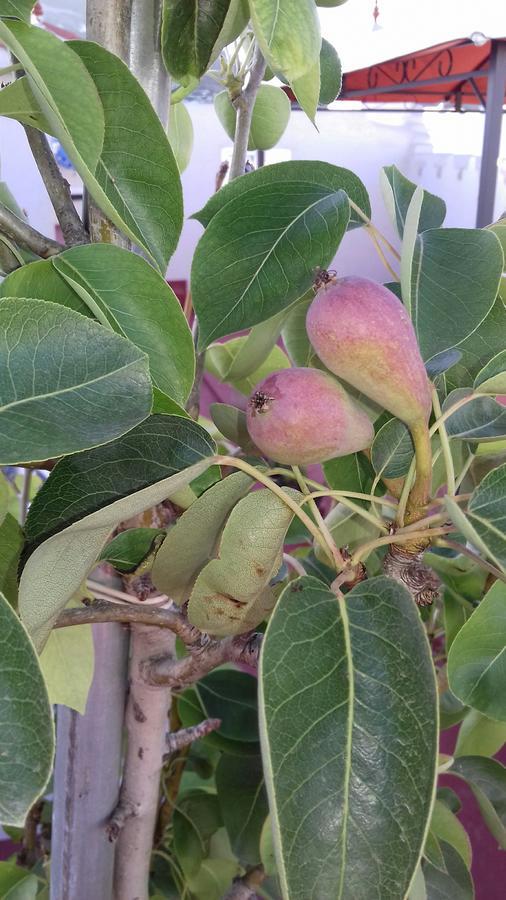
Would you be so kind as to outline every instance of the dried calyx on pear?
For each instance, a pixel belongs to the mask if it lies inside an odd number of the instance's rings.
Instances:
[[[337,381],[321,370],[309,368],[291,368],[274,372],[257,385],[250,398],[247,413],[247,425],[250,436],[258,448],[269,458],[288,465],[302,465],[322,462],[329,459],[359,451],[371,445],[374,434],[372,425],[368,417],[356,404]]]
[[[329,370],[357,389],[411,427],[428,421],[431,405],[431,390],[411,320],[405,307],[391,291],[367,278],[347,277],[334,279],[319,290],[308,310],[306,325],[309,338],[318,356]]]

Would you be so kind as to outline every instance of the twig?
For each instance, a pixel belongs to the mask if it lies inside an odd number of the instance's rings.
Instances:
[[[215,193],[219,191],[223,185],[226,176],[229,169],[229,164],[227,160],[221,163],[216,175],[215,182]]]
[[[182,612],[174,609],[146,607],[140,604],[123,604],[102,600],[93,600],[83,608],[66,609],[59,615],[54,627],[59,628],[76,625],[106,623],[104,622],[135,623],[146,625],[152,625],[168,629],[181,638],[187,647],[202,641],[202,634],[196,627],[191,625]]]
[[[307,574],[305,569],[301,562],[295,557],[287,553],[283,553],[283,559],[284,563],[295,571],[298,575],[303,576]]]
[[[120,799],[106,826],[106,832],[108,839],[111,843],[116,841],[127,820],[137,815],[135,806],[131,802],[126,799]]]
[[[19,499],[19,521],[21,526],[23,526],[25,522],[28,510],[30,499],[30,493],[32,477],[32,469],[25,469],[23,480],[22,490]]]
[[[69,184],[61,173],[50,147],[46,135],[31,126],[25,125],[24,127],[28,142],[38,169],[42,178],[61,228],[65,243],[70,246],[89,242],[89,236],[78,214],[73,202]]]
[[[266,876],[265,870],[261,864],[248,870],[245,875],[235,878],[231,888],[225,896],[224,900],[254,900],[257,896],[257,889],[262,883]]]
[[[209,672],[218,666],[228,662],[242,663],[253,667],[257,665],[262,635],[257,633],[230,637],[217,641],[210,640],[200,649],[191,650],[187,656],[176,660],[170,657],[153,657],[144,661],[142,665],[142,674],[145,681],[151,685],[167,685],[174,689],[180,689],[197,681]]]
[[[186,747],[195,741],[204,737],[213,731],[218,729],[221,724],[221,719],[213,718],[209,718],[204,720],[197,725],[181,729],[179,731],[168,733],[166,737],[167,756],[168,756]]]
[[[266,65],[263,55],[257,45],[249,77],[248,84],[236,99],[232,101],[237,112],[233,152],[230,170],[230,180],[244,174],[253,109],[259,87],[265,72]]]
[[[205,351],[197,351],[199,329],[197,319],[194,320],[193,336],[196,353],[196,361],[194,382],[186,406],[188,413],[194,420],[198,420],[200,409],[200,396],[201,386],[205,368]]]
[[[0,203],[0,231],[13,241],[25,249],[30,250],[39,256],[46,259],[63,251],[65,247],[53,240],[45,236],[18,217],[2,203]]]

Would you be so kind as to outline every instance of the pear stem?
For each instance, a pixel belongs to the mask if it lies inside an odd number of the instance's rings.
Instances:
[[[426,507],[430,499],[432,476],[432,454],[429,430],[426,422],[422,419],[410,427],[415,451],[416,473],[415,481],[408,497],[406,509],[406,516],[409,524],[416,521],[424,516]]]

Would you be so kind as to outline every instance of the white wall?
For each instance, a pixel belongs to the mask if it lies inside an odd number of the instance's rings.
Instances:
[[[407,176],[445,199],[448,209],[446,224],[450,226],[474,227],[479,171],[479,158],[484,117],[477,113],[459,114],[434,112],[417,113],[397,112],[325,111],[318,114],[318,133],[302,112],[294,112],[279,147],[290,151],[293,159],[319,159],[352,169],[364,182],[370,194],[375,224],[393,238],[393,234],[383,205],[379,188],[379,170],[384,165],[395,163]],[[27,212],[32,225],[50,235],[54,235],[54,217],[40,178],[32,160],[23,130],[18,123],[0,117],[0,168],[2,180],[6,181],[20,204]],[[194,152],[189,166],[183,175],[186,217],[202,207],[214,189],[214,182],[223,149],[231,144],[216,119],[212,105],[194,102],[187,104],[195,127]],[[360,229],[345,237],[334,266],[341,274],[362,273],[384,280],[388,277],[366,234]],[[170,264],[169,277],[176,279],[188,279],[194,248],[202,231],[200,224],[187,218],[178,248]],[[502,163],[499,172],[496,206],[496,218],[506,209],[506,133],[503,137]]]

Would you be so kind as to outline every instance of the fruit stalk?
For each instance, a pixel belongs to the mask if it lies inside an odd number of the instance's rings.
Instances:
[[[408,497],[405,520],[407,524],[414,522],[423,517],[430,499],[432,476],[432,452],[428,426],[424,420],[417,422],[410,429],[413,440],[415,451],[416,472],[415,481]]]

